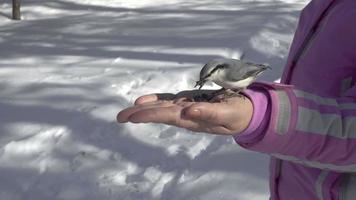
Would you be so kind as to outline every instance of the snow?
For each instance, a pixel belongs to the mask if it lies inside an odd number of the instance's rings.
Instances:
[[[198,1],[176,0],[105,0],[54,0],[50,1],[30,0],[22,2],[22,21],[11,21],[11,5],[9,1],[0,0],[0,181],[0,199],[13,200],[47,199],[60,200],[101,200],[146,200],[155,199],[214,200],[218,199],[259,200],[268,199],[268,156],[244,150],[234,143],[231,137],[214,136],[156,124],[117,124],[114,119],[118,111],[132,104],[135,99],[142,94],[158,92],[176,92],[192,88],[202,65],[210,59],[220,57],[238,58],[244,53],[247,60],[270,64],[273,69],[265,73],[262,79],[268,81],[279,81],[300,11],[308,0],[258,0],[222,1],[204,0]]]

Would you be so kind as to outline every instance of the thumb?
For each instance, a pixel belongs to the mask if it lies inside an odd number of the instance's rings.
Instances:
[[[219,120],[218,113],[215,105],[211,103],[196,103],[198,104],[194,104],[189,107],[185,108],[183,111],[183,117],[189,119],[194,120],[198,120],[203,121],[214,124],[218,124],[220,123]]]

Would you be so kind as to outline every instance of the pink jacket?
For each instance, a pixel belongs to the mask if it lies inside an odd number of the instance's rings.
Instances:
[[[234,136],[235,140],[242,146],[248,149],[271,155],[270,171],[270,191],[272,200],[356,200],[356,55],[356,0],[312,0],[301,13],[299,24],[293,41],[285,70],[280,84],[254,83],[246,93],[254,104],[254,112],[252,120],[248,128],[241,134]]]

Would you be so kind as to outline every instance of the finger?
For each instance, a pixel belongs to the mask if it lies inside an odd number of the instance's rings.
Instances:
[[[229,129],[223,126],[214,126],[207,124],[206,124],[203,131],[205,132],[214,134],[219,135],[230,135],[234,133]]]
[[[200,120],[205,122],[208,124],[215,126],[221,126],[226,128],[232,131],[241,131],[247,126],[250,121],[252,116],[251,113],[252,108],[252,103],[248,103],[243,101],[250,101],[247,99],[239,98],[231,98],[226,101],[218,103],[212,103],[204,102],[192,104],[192,105],[187,107],[183,110],[183,114],[184,118],[195,120]]]
[[[190,106],[196,102],[186,101],[179,101],[177,102],[173,102],[174,104],[183,108],[185,108]]]
[[[149,102],[144,104],[138,105],[131,107],[125,109],[121,111],[117,114],[117,122],[122,123],[128,122],[129,117],[133,114],[135,113],[143,110],[152,108],[157,107],[157,108],[162,107],[168,107],[174,104],[171,103],[173,102],[165,101],[158,101],[154,102]]]
[[[158,96],[155,94],[148,94],[150,95],[145,95],[140,97],[135,100],[134,105],[138,105],[150,102],[153,102],[158,100]]]
[[[221,114],[222,107],[221,103],[217,103],[199,102],[201,103],[196,103],[184,109],[183,114],[184,118],[204,121],[210,124],[213,124],[217,126],[218,126],[225,123],[221,120],[223,119],[218,115]]]
[[[129,121],[135,123],[146,123],[150,122],[157,123],[161,123],[172,124],[178,118],[180,118],[179,113],[179,107],[175,106],[171,106],[167,107],[153,107],[146,109],[140,110],[131,114],[129,118]]]
[[[173,100],[175,96],[174,94],[168,93],[161,93],[157,94],[150,94],[142,96],[136,99],[134,104],[137,105],[143,104],[145,103],[152,102],[160,100]]]
[[[187,120],[182,118],[181,116],[181,112],[182,108],[177,106],[169,106],[171,107],[157,108],[153,108],[142,110],[133,114],[129,117],[129,121],[135,123],[162,123],[167,124],[198,131],[198,130],[202,130],[201,126],[198,123],[191,120]]]
[[[173,103],[178,105],[181,104],[183,105],[184,104],[188,102],[193,102],[193,99],[186,97],[180,97],[175,99],[174,98]]]
[[[129,117],[128,121],[135,123],[161,123],[165,124],[172,125],[183,128],[193,131],[198,132],[205,132],[222,135],[227,135],[231,134],[231,130],[230,130],[223,126],[217,125],[212,124],[205,121],[197,120],[184,119],[181,114],[183,108],[178,106],[170,106],[168,107],[163,107],[159,108],[157,107],[153,107],[148,109],[137,111],[139,112],[134,113]]]

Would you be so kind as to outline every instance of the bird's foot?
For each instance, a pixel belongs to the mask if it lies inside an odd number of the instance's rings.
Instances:
[[[230,89],[224,89],[224,88],[222,89],[217,91],[213,93],[213,94],[210,100],[208,101],[215,102],[227,102],[227,98],[228,99],[233,97],[246,98],[241,92],[243,90],[239,90],[235,91]]]

